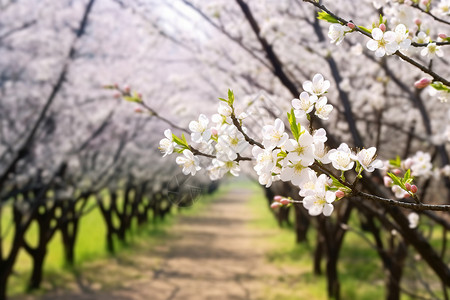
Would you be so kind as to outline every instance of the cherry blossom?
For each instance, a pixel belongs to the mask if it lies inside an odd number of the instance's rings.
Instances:
[[[263,137],[263,144],[265,148],[269,149],[273,149],[273,148],[282,146],[288,139],[288,134],[284,132],[285,128],[283,121],[281,119],[277,118],[274,123],[274,125],[266,125],[264,126],[262,131]]]
[[[440,46],[437,46],[436,43],[430,43],[423,49],[422,49],[420,53],[422,56],[426,56],[431,59],[432,58],[436,57],[434,56],[443,57],[444,55],[444,53]]]
[[[160,141],[160,146],[159,148],[163,154],[163,157],[165,157],[170,154],[173,153],[174,147],[174,145],[172,133],[170,129],[166,129],[163,134],[167,137]]]
[[[326,216],[330,216],[334,209],[333,205],[331,203],[335,202],[336,197],[335,193],[331,191],[326,191],[325,186],[316,187],[314,195],[309,195],[304,198],[303,202],[303,206],[307,209],[309,214],[313,216],[320,215],[322,213]]]
[[[374,147],[370,147],[370,148],[361,150],[355,155],[357,156],[353,156],[353,159],[358,161],[364,169],[368,172],[372,172],[376,169],[379,169],[383,167],[383,163],[380,159],[375,159],[376,148]]]
[[[189,129],[192,131],[191,136],[192,141],[199,143],[199,142],[203,141],[207,142],[211,137],[211,131],[208,127],[209,121],[207,117],[203,114],[200,114],[198,121],[191,121],[189,124]]]
[[[201,170],[201,168],[199,165],[199,158],[194,156],[192,152],[190,150],[186,149],[182,152],[184,156],[178,156],[176,159],[176,163],[182,167],[183,167],[182,172],[186,175],[190,174],[193,176],[195,175],[197,171]]]
[[[326,80],[324,80],[323,76],[320,74],[315,74],[312,81],[305,81],[303,84],[303,89],[307,92],[313,95],[319,96],[325,93],[326,93],[330,86],[330,81]]]
[[[351,150],[346,143],[343,143],[336,149],[329,150],[328,157],[332,164],[334,168],[339,170],[346,171],[352,169],[354,165],[354,161],[352,159],[353,155]]]
[[[335,23],[330,25],[328,33],[328,37],[331,39],[331,43],[335,43],[337,45],[341,44],[344,38],[346,33],[351,31],[351,28],[345,25],[337,24],[339,23]]]
[[[315,104],[315,115],[324,120],[328,120],[329,116],[333,109],[333,106],[329,104],[327,104],[327,97],[321,97]]]
[[[316,95],[310,95],[306,92],[302,92],[299,97],[299,99],[293,99],[292,102],[292,106],[293,106],[295,110],[293,111],[296,113],[296,117],[300,117],[297,114],[303,112],[303,114],[306,113],[310,113],[314,107],[314,105],[318,99]]]
[[[368,41],[366,45],[368,49],[375,52],[375,56],[382,57],[386,54],[386,55],[390,55],[394,53],[399,49],[399,45],[396,41],[396,33],[389,31],[384,32],[378,28],[374,28],[372,31],[372,38],[374,39]]]

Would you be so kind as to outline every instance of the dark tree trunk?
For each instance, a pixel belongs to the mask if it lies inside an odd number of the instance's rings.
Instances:
[[[46,246],[41,249],[36,249],[33,254],[32,257],[33,261],[33,265],[32,272],[28,286],[28,291],[39,289],[42,281],[43,275],[43,266],[45,258],[47,251]]]
[[[318,229],[317,234],[316,247],[314,253],[314,259],[313,270],[315,275],[322,275],[322,271],[321,264],[323,258],[325,247],[324,242],[324,238],[320,231]]]
[[[296,241],[297,243],[306,242],[307,240],[307,233],[309,228],[310,222],[309,218],[303,208],[297,205],[294,205],[295,217],[295,223]]]

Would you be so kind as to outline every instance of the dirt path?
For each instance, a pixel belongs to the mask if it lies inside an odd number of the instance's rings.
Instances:
[[[137,299],[163,300],[244,299],[264,299],[265,286],[275,283],[282,272],[274,266],[267,263],[264,258],[264,249],[258,246],[268,236],[275,234],[275,232],[253,229],[248,225],[253,217],[249,207],[246,202],[251,195],[249,190],[242,189],[229,192],[213,203],[198,216],[183,216],[171,230],[171,236],[165,244],[129,257],[123,256],[112,263],[94,263],[87,268],[93,272],[84,273],[78,278],[77,291],[69,293],[67,291],[53,292],[40,298],[45,300],[56,299]]]

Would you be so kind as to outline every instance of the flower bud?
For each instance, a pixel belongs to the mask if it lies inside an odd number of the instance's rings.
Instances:
[[[271,209],[275,209],[281,206],[282,204],[279,202],[274,202],[270,205]]]
[[[401,174],[401,170],[399,169],[394,169],[393,172],[395,175],[400,175]]]
[[[380,28],[384,33],[386,30],[386,25],[383,23],[382,22],[379,26],[379,30]]]
[[[384,185],[387,187],[391,187],[393,183],[393,181],[389,176],[385,176],[383,177]]]
[[[421,89],[427,87],[431,82],[431,80],[427,78],[423,78],[419,80],[414,83],[414,85],[417,89]]]
[[[348,22],[347,25],[349,28],[353,30],[354,28],[355,30],[356,25],[354,23],[350,22]]]
[[[217,136],[218,134],[218,130],[217,129],[213,127],[212,129],[211,127],[211,133],[213,136]]]
[[[289,199],[285,198],[284,198],[280,200],[280,203],[284,205],[286,205],[290,204],[291,201]]]
[[[275,195],[277,196],[274,196],[273,201],[278,202],[280,202],[283,197],[279,195]]]
[[[414,23],[418,26],[420,26],[422,22],[421,20],[417,18],[417,19],[414,20]]]
[[[137,109],[136,107],[134,111],[137,113],[143,113],[143,109],[139,107],[137,107]]]
[[[405,187],[407,191],[411,191],[411,184],[409,183],[405,183]]]
[[[119,92],[115,92],[113,95],[114,98],[119,99],[121,97],[121,93]]]
[[[337,198],[342,198],[346,195],[345,194],[343,191],[339,190],[337,190],[335,194]]]
[[[125,93],[130,93],[131,88],[130,87],[129,85],[125,85],[124,88],[123,87]]]
[[[409,190],[413,193],[415,193],[419,190],[418,189],[416,185],[411,185],[411,190]]]
[[[447,38],[446,34],[442,33],[438,35],[440,37],[438,38],[445,39]]]
[[[428,5],[429,4],[429,0],[423,0],[420,2],[424,5]]]

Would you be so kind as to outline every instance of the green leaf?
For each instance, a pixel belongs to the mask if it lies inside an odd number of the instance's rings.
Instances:
[[[233,106],[234,102],[234,94],[232,90],[230,88],[228,91],[228,102],[230,106]]]
[[[358,26],[358,28],[365,32],[369,34],[371,34],[371,30],[368,29],[362,26]]]
[[[450,92],[450,88],[445,85],[441,82],[434,82],[430,85],[437,90]]]
[[[277,157],[280,157],[285,158],[287,155],[288,154],[284,151],[280,151],[277,155]]]
[[[394,184],[398,185],[399,186],[403,189],[405,189],[404,183],[403,183],[401,179],[396,176],[395,174],[388,172],[388,176],[393,180]]]
[[[380,14],[379,19],[379,24],[380,24],[384,23],[384,19],[382,15],[383,14]]]
[[[138,103],[142,103],[142,99],[140,97],[132,96],[124,96],[124,98],[123,96],[124,100],[131,102]]]
[[[318,13],[318,17],[317,18],[321,20],[324,20],[330,23],[341,23],[338,20],[326,12],[324,11],[322,11]]]
[[[401,167],[401,160],[399,156],[397,156],[395,160],[389,160],[389,164],[395,167]]]
[[[294,137],[297,142],[300,135],[300,127],[296,120],[295,114],[293,108],[291,109],[291,113],[288,112],[287,114],[291,130]]]
[[[411,174],[410,176],[411,172],[409,168],[405,173],[403,178],[403,182],[405,182],[409,179],[411,178]]]

